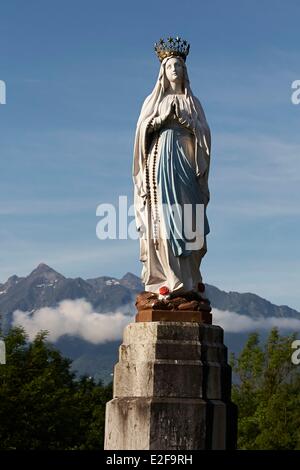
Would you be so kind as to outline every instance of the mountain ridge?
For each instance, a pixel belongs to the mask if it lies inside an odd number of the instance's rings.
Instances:
[[[46,264],[42,262],[26,276],[19,277],[15,274],[9,277],[7,281],[0,285],[0,314],[5,325],[10,324],[13,311],[20,310],[32,312],[43,307],[54,307],[61,301],[67,299],[73,300],[83,298],[92,304],[95,311],[103,313],[116,311],[118,308],[128,306],[133,307],[137,293],[143,291],[143,285],[139,277],[132,273],[128,272],[121,278],[106,276],[84,279],[80,277],[72,278],[66,277]],[[278,306],[263,298],[250,292],[242,293],[234,291],[226,292],[212,285],[206,284],[206,295],[210,299],[212,307],[222,310],[228,310],[243,315],[247,315],[254,319],[258,319],[263,317],[294,318],[300,319],[300,312],[285,305]]]
[[[133,314],[135,310],[134,304],[136,294],[144,289],[139,277],[129,272],[119,279],[112,276],[101,276],[94,278],[84,279],[80,277],[70,278],[64,276],[46,264],[41,263],[27,276],[20,277],[16,275],[10,276],[5,283],[0,284],[0,311],[2,331],[6,332],[12,324],[13,312],[18,309],[33,313],[41,307],[55,307],[61,300],[84,298],[92,304],[94,311],[104,313],[120,310]],[[119,341],[112,341],[95,345],[78,337],[65,335],[55,342],[55,346],[66,356],[72,359],[72,369],[79,375],[87,374],[108,383],[111,379],[113,366],[117,362]],[[226,292],[214,286],[206,284],[206,295],[210,300],[213,308],[230,311],[256,319],[272,317],[283,318],[300,318],[300,313],[287,306],[277,306],[253,293]],[[236,352],[240,350],[247,338],[247,333],[225,333],[225,339],[230,351]]]

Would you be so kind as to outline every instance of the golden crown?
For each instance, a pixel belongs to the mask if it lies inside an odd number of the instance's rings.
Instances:
[[[182,57],[184,61],[185,61],[190,49],[190,44],[186,43],[188,42],[177,36],[176,38],[170,37],[166,39],[168,40],[161,39],[156,43],[155,43],[154,47],[156,54],[161,62],[162,62],[164,58],[169,57]]]

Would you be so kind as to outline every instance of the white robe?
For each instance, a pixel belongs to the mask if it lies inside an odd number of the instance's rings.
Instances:
[[[164,69],[166,58],[161,67],[158,81],[152,94],[145,100],[138,123],[135,142],[133,173],[135,188],[135,194],[134,198],[137,230],[143,235],[140,239],[140,259],[143,264],[142,279],[145,285],[145,290],[158,293],[160,287],[167,286],[171,292],[197,290],[197,284],[201,281],[200,266],[201,260],[206,252],[206,237],[204,237],[201,249],[195,250],[187,256],[176,256],[166,235],[167,231],[162,212],[162,197],[161,193],[162,185],[158,184],[158,169],[162,170],[160,159],[162,154],[169,158],[164,152],[172,152],[166,139],[172,137],[176,145],[187,159],[194,172],[201,194],[196,201],[184,201],[187,202],[202,203],[206,206],[209,200],[208,178],[210,155],[210,132],[201,105],[191,92],[186,71],[185,94],[178,95],[180,113],[183,118],[187,118],[193,129],[187,129],[174,121],[169,120],[163,124],[163,130],[176,129],[176,133],[162,132],[158,142],[158,150],[155,168],[155,176],[157,188],[157,205],[159,214],[158,233],[158,248],[154,246],[153,231],[153,209],[154,203],[152,199],[152,215],[149,211],[149,204],[145,204],[147,191],[146,184],[146,159],[148,159],[151,193],[153,199],[153,162],[156,134],[149,135],[147,124],[154,117],[164,114],[173,95],[166,93],[164,86],[165,74]],[[169,155],[172,159],[175,155]]]

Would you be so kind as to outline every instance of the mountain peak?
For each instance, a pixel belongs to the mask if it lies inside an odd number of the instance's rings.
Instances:
[[[36,270],[37,269],[44,270],[49,270],[50,268],[50,270],[53,269],[46,264],[42,262],[37,266]]]
[[[10,276],[4,285],[5,285],[7,289],[11,288],[11,287],[16,285],[19,281],[20,280],[22,279],[20,278],[16,275],[11,275],[13,276]]]
[[[140,277],[139,277],[136,275],[130,272],[128,272],[120,279],[139,279],[140,281]]]
[[[47,277],[51,276],[52,277],[59,277],[63,278],[63,276],[52,268],[46,264],[42,262],[30,273],[28,277],[44,276]]]
[[[10,276],[7,281],[8,282],[14,282],[18,280],[19,278],[18,276],[14,274],[15,275]]]
[[[128,288],[138,291],[143,291],[144,289],[143,285],[140,278],[134,274],[129,272],[127,272],[120,280],[120,284]]]

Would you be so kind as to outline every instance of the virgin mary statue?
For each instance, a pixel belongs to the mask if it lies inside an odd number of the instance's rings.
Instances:
[[[158,294],[174,293],[174,295],[203,289],[202,278],[200,272],[200,263],[206,252],[206,235],[210,232],[206,214],[206,207],[209,201],[208,179],[210,160],[210,132],[202,106],[191,90],[185,61],[189,51],[187,42],[177,37],[159,41],[154,48],[161,63],[157,81],[152,93],[145,99],[137,124],[134,149],[133,171],[135,212],[137,229],[140,234],[140,259],[143,264],[142,279],[146,291]]]

